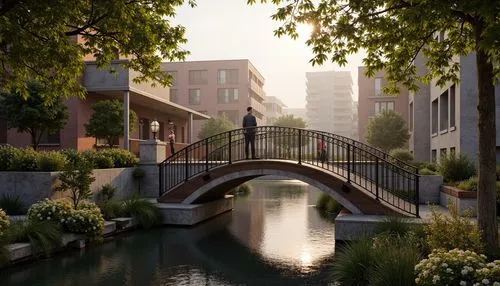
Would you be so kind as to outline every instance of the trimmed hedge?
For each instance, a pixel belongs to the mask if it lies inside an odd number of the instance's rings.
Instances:
[[[118,168],[132,167],[138,165],[138,158],[131,152],[121,149],[109,149],[101,151],[90,151],[78,152],[72,149],[68,149],[59,151],[46,151],[38,152],[30,148],[16,148],[9,146],[0,146],[0,171],[13,171],[32,172],[41,171],[46,172],[63,171],[67,163],[76,162],[82,159],[87,160],[92,163],[95,169]]]

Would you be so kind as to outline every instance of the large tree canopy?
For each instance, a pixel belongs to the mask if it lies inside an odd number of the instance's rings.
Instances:
[[[187,53],[178,46],[185,41],[183,27],[171,25],[170,18],[175,17],[175,7],[183,4],[184,0],[75,0],[71,1],[63,0],[42,1],[38,0],[0,0],[0,86],[7,90],[14,89],[27,97],[27,81],[33,79],[38,80],[44,86],[62,96],[77,95],[84,96],[84,91],[79,83],[83,68],[83,55],[93,55],[99,67],[104,67],[116,58],[117,53],[131,59],[123,66],[139,71],[142,75],[135,79],[138,81],[155,80],[164,85],[168,84],[169,76],[160,70],[160,60],[182,60]],[[194,0],[187,0],[193,6]]]
[[[393,110],[384,110],[376,114],[376,116],[370,119],[366,128],[366,139],[368,143],[385,151],[388,152],[393,149],[403,147],[409,138],[408,127],[407,129],[406,123],[402,116]]]
[[[386,69],[388,81],[393,84],[387,86],[386,91],[395,91],[398,82],[403,84],[413,91],[417,89],[420,81],[428,82],[433,78],[440,85],[458,81],[460,65],[453,57],[475,53],[477,72],[478,94],[478,133],[479,159],[478,224],[489,252],[497,251],[498,241],[495,204],[495,154],[496,144],[494,79],[499,75],[500,41],[500,1],[496,0],[355,0],[268,0],[280,7],[272,17],[283,25],[274,31],[277,36],[288,34],[294,38],[298,37],[296,29],[297,23],[306,23],[315,26],[306,44],[312,47],[314,57],[311,64],[321,64],[328,60],[342,65],[347,63],[347,55],[363,50],[367,53],[363,61],[367,68],[367,73],[370,77],[378,70]],[[420,52],[427,58],[428,73],[422,75],[418,74],[413,62]],[[250,4],[258,0],[248,0]]]

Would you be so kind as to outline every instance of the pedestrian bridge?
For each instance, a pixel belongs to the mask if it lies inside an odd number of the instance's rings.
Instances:
[[[354,140],[334,134],[318,131],[295,128],[271,126],[255,127],[255,139],[256,159],[247,160],[244,148],[244,129],[237,129],[215,135],[192,144],[180,150],[159,164],[159,202],[193,204],[209,202],[223,197],[228,191],[246,181],[266,175],[285,176],[303,181],[329,194],[353,214],[390,214],[399,213],[410,216],[419,216],[419,177],[417,168],[391,157],[378,149]]]

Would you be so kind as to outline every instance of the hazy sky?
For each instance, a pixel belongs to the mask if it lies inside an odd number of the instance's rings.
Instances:
[[[362,64],[360,55],[352,56],[347,66],[341,68],[335,65],[328,63],[320,67],[312,67],[309,61],[313,56],[310,48],[306,46],[305,41],[307,39],[308,27],[304,26],[300,27],[301,38],[292,41],[288,36],[280,38],[274,37],[273,30],[280,25],[269,17],[276,11],[276,6],[269,4],[257,4],[253,6],[248,6],[245,0],[197,0],[198,7],[194,8],[183,6],[177,10],[178,15],[173,22],[185,26],[187,30],[186,36],[189,42],[184,47],[192,53],[186,60],[242,59],[249,59],[265,78],[265,84],[264,89],[269,96],[277,96],[289,107],[301,108],[305,106],[306,87],[305,72],[327,70],[350,70],[353,77],[355,95],[357,99],[357,67]]]

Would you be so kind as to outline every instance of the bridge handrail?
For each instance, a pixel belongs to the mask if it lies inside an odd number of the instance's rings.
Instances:
[[[412,211],[404,210],[418,216],[418,183],[419,179],[418,168],[399,160],[376,148],[343,136],[322,131],[288,127],[270,126],[260,126],[254,128],[257,142],[265,141],[265,149],[268,153],[268,140],[281,144],[285,137],[289,143],[297,138],[300,146],[294,146],[292,160],[314,165],[311,161],[306,161],[305,155],[301,154],[304,148],[317,151],[317,143],[310,140],[321,140],[328,145],[334,155],[335,147],[339,157],[339,147],[343,159],[347,154],[347,161],[333,160],[332,164],[337,164],[337,168],[347,169],[347,178],[343,171],[342,175],[350,181],[351,172],[366,176],[365,180],[376,185],[376,196],[379,200],[379,191],[380,179],[379,168],[383,172],[382,177],[390,174],[393,186],[390,193],[399,198],[403,196],[400,190],[395,190],[394,176],[405,182],[409,186],[403,186],[403,191],[408,193],[405,198],[409,200],[409,204],[415,204],[416,213]],[[211,136],[193,143],[172,154],[160,164],[160,196],[182,182],[172,185],[166,191],[163,184],[165,180],[162,173],[171,164],[185,162],[185,181],[192,177],[220,166],[233,163],[232,161],[245,160],[239,157],[232,159],[232,148],[241,155],[241,149],[246,128],[239,128]],[[360,163],[359,158],[365,158],[364,164],[376,163],[376,179],[370,178],[373,174],[363,173],[355,163]],[[193,158],[198,154],[198,163],[205,162],[205,166],[193,168],[189,166],[188,162],[194,163]],[[272,148],[278,148],[274,145],[269,148],[273,156],[281,156],[282,151],[280,146],[277,152]],[[220,159],[227,156],[227,162]],[[291,148],[289,145],[286,152],[290,152]],[[382,187],[389,187],[382,182]],[[374,194],[372,185],[370,193]],[[359,180],[356,184],[362,187]],[[368,188],[365,181],[364,189]],[[309,154],[314,157],[315,152]],[[216,158],[210,162],[209,158]],[[226,156],[222,151],[228,152]],[[396,187],[400,186],[399,180]],[[387,198],[381,198],[387,202]],[[237,140],[232,139],[237,136]],[[356,155],[359,160],[355,160]],[[273,136],[268,137],[269,133]]]

